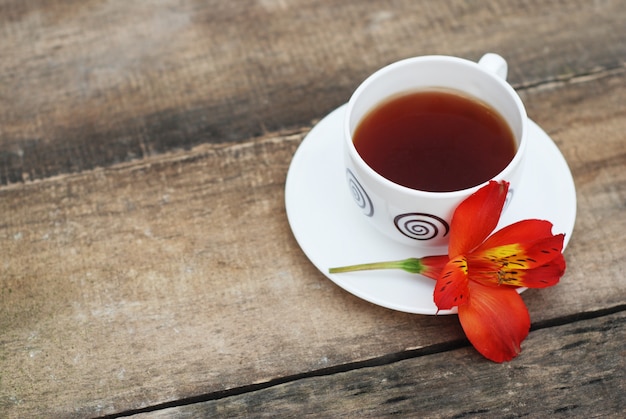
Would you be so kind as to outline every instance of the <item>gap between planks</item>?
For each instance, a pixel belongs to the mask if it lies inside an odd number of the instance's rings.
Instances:
[[[280,385],[308,378],[326,376],[367,368],[382,366],[405,360],[443,353],[464,348],[470,345],[468,339],[459,339],[425,347],[387,354],[379,357],[328,367],[307,372],[280,377],[266,381],[199,395],[108,415],[103,416],[99,419],[111,419],[131,416],[138,414],[154,412],[166,409],[179,407],[227,398],[266,389]],[[617,306],[560,317],[537,322],[531,325],[530,332],[555,327],[571,324],[582,321],[604,317],[626,311],[626,303]]]
[[[550,89],[563,85],[570,84],[575,84],[588,82],[608,77],[620,75],[626,71],[626,63],[613,67],[599,67],[591,71],[584,73],[559,75],[553,78],[531,82],[511,84],[516,91],[528,91]]]

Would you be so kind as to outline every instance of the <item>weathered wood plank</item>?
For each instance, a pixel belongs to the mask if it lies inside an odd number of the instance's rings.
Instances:
[[[460,333],[455,319],[412,316],[375,307],[337,289],[309,264],[293,239],[286,221],[282,199],[286,167],[302,135],[296,135],[225,148],[202,147],[190,153],[144,164],[103,170],[1,190],[0,197],[2,263],[0,293],[1,367],[2,373],[1,408],[11,416],[37,416],[45,412],[91,416],[174,399],[205,389],[222,389],[380,354],[448,339]]]
[[[360,300],[335,287],[311,266],[291,236],[283,206],[284,179],[289,162],[305,131],[269,136],[238,145],[201,145],[189,151],[151,157],[145,161],[0,188],[0,331],[0,411],[11,417],[53,415],[88,416],[113,413],[212,392],[457,339],[463,336],[455,318],[415,316],[385,310]],[[570,161],[580,192],[578,223],[566,255],[569,267],[561,283],[555,288],[523,294],[535,322],[626,303],[623,232],[626,228],[625,119],[626,73],[622,71],[578,83],[561,83],[530,92],[526,98],[534,112],[550,110],[545,122]],[[600,141],[587,140],[598,131],[602,133]],[[534,344],[526,343],[526,352],[533,353]]]
[[[250,418],[273,417],[293,418],[305,416],[324,417],[426,417],[430,418],[491,417],[573,417],[586,418],[597,417],[620,418],[626,409],[626,312],[613,315],[540,330],[531,333],[525,345],[530,348],[524,355],[508,364],[501,365],[485,362],[468,348],[405,360],[388,365],[361,369],[327,376],[306,378],[267,389],[211,401],[135,415],[136,419],[155,418],[245,417]]]
[[[531,116],[553,136],[572,166],[579,193],[579,219],[567,253],[568,271],[559,287],[524,294],[534,322],[625,303],[626,299],[623,232],[626,228],[626,143],[625,8],[618,2],[492,2],[481,7],[465,2],[341,2],[330,8],[315,2],[216,2],[172,0],[150,3],[93,0],[77,2],[0,0],[0,184],[12,184],[0,189],[0,417],[89,416],[128,410],[456,339],[462,335],[455,319],[412,316],[375,307],[343,292],[323,278],[301,254],[287,227],[282,201],[285,174],[291,156],[310,123],[344,101],[362,77],[389,61],[414,54],[449,53],[475,59],[488,50],[504,54],[511,64],[510,79],[520,89]],[[537,343],[529,339],[521,363]],[[224,146],[205,144],[239,141],[240,145]],[[266,133],[293,126],[291,133]]]
[[[591,2],[584,0],[558,2],[501,0],[480,4],[458,0],[436,3],[407,0],[388,2],[341,1],[330,7],[321,1],[221,1],[169,0],[149,3],[118,0],[42,1],[2,0],[0,10],[0,184],[20,182],[124,162],[203,143],[238,141],[282,129],[304,126],[346,101],[357,84],[374,70],[394,60],[415,55],[441,53],[477,59],[487,50],[504,54],[510,63],[510,82],[519,87],[622,66],[626,55],[626,9],[620,1]]]
[[[622,274],[624,267],[619,261],[625,252],[622,232],[626,230],[626,103],[626,66],[613,72],[599,73],[593,76],[577,78],[561,83],[549,84],[525,91],[522,95],[530,116],[548,132],[560,148],[572,171],[577,190],[578,208],[576,224],[570,244],[566,252],[568,264],[567,276],[563,279],[570,291],[566,305],[582,311],[602,308],[602,303],[594,307],[585,307],[578,298],[591,287],[601,287],[607,295],[614,293],[614,303],[626,301],[626,282]],[[542,291],[529,291],[534,297],[528,304],[546,305],[561,292],[559,286]]]

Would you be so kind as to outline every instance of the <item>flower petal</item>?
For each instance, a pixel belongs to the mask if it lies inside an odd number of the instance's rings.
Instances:
[[[441,272],[436,284],[433,297],[436,304],[439,310],[447,310],[465,303],[469,294],[468,287],[467,263],[464,257],[460,256],[449,261]]]
[[[450,230],[449,257],[453,258],[459,255],[467,253],[471,251],[483,242],[496,227],[505,201],[508,189],[508,182],[499,182],[491,181],[486,185],[460,203],[453,215]]]
[[[523,243],[531,241],[535,241],[539,238],[548,237],[552,236],[552,223],[545,220],[531,219],[527,219],[512,224],[502,228],[489,237],[484,243],[479,246],[475,251],[479,252],[483,249],[487,249],[510,244]]]
[[[565,261],[561,252],[563,244],[564,234],[555,236],[541,238],[535,241],[522,244],[512,244],[502,245],[498,247],[480,250],[466,256],[468,267],[469,276],[471,280],[480,282],[486,285],[497,285],[522,286],[534,288],[541,288],[556,284],[565,271]]]
[[[501,282],[506,285],[517,286],[532,288],[543,288],[556,285],[564,274],[566,265],[563,255],[560,254],[551,261],[543,265],[531,269],[523,270],[515,270],[504,273]]]
[[[484,258],[491,261],[497,261],[506,266],[504,269],[532,269],[546,264],[560,255],[563,245],[564,237],[563,233],[559,235],[541,238],[533,242],[529,242],[524,244],[511,244],[489,249],[478,252],[472,254],[472,258]]]
[[[509,361],[519,354],[521,350],[521,343],[529,333],[530,325],[530,318],[524,302],[515,289],[507,287],[490,287],[473,282],[469,282],[469,298],[466,304],[458,306],[459,319],[467,337],[477,351],[487,358],[495,362]]]
[[[470,255],[466,257],[468,265],[468,275],[471,281],[476,281],[485,285],[498,286],[503,282],[499,279],[502,275],[503,264],[499,259],[495,258],[491,259],[480,255],[478,257],[474,255]]]
[[[532,268],[540,266],[554,259],[562,254],[564,239],[564,234],[559,234],[557,235],[538,240],[532,243],[528,243],[528,248],[524,250],[523,255],[525,259],[524,263],[528,266]]]

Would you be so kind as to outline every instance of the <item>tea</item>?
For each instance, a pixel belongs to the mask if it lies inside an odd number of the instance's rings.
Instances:
[[[456,191],[475,186],[492,178],[504,169],[513,158],[516,151],[516,145],[513,133],[503,117],[495,110],[483,102],[454,91],[441,89],[417,91],[394,97],[380,104],[366,115],[357,127],[353,135],[353,141],[356,149],[365,162],[378,173],[393,182],[413,189],[436,192]]]

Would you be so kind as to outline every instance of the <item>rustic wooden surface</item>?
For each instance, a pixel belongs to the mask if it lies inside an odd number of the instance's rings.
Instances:
[[[430,417],[509,417],[513,416],[548,417],[602,417],[626,411],[626,399],[623,394],[606,392],[606,388],[623,388],[626,377],[624,366],[624,341],[626,337],[626,316],[623,312],[589,320],[538,330],[531,335],[527,344],[537,349],[508,364],[483,364],[476,353],[467,347],[433,354],[416,352],[403,359],[388,363],[384,360],[356,366],[345,372],[334,371],[325,375],[296,379],[264,389],[162,410],[148,415],[152,417],[300,417],[330,410],[338,417],[386,417],[395,416]],[[607,369],[599,370],[597,364],[605,365]],[[149,417],[138,413],[137,418]]]
[[[0,393],[0,417],[196,416],[334,414],[381,416],[392,414],[451,417],[548,415],[619,417],[624,410],[626,344],[624,340],[626,193],[626,6],[622,1],[362,2],[283,1],[42,1],[0,0]],[[348,99],[352,90],[370,73],[394,59],[439,52],[477,60],[486,51],[501,53],[510,64],[509,79],[524,100],[530,117],[552,136],[570,165],[577,188],[578,218],[566,255],[569,269],[558,287],[524,293],[534,326],[519,358],[505,365],[489,364],[467,346],[456,318],[409,315],[374,306],[338,289],[310,264],[291,235],[283,204],[285,176],[294,151],[315,122]]]

